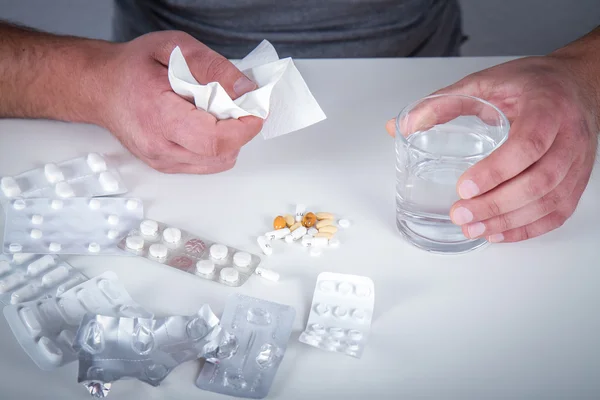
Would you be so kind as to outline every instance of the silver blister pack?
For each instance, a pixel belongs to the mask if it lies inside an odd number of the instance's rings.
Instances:
[[[11,256],[0,254],[0,301],[4,304],[16,304],[44,298],[58,296],[87,279],[81,272],[56,256],[50,255],[38,255],[19,253]]]
[[[184,362],[201,358],[207,353],[213,353],[218,343],[220,328],[218,319],[206,304],[196,314],[189,316],[174,316],[156,319],[140,318],[117,318],[100,315],[86,315],[76,336],[75,346],[79,351],[79,366],[78,381],[87,385],[99,383],[109,383],[126,378],[136,378],[153,386],[158,386],[175,367]]]
[[[92,198],[47,199],[43,198],[21,199],[15,200],[7,207],[3,248],[4,253],[16,253],[20,252],[40,254],[131,255],[118,247],[119,241],[132,229],[138,226],[143,217],[143,202],[136,198],[110,197]]]
[[[77,359],[77,352],[73,347],[74,339],[83,318],[87,313],[102,313],[106,315],[123,316],[133,316],[141,314],[150,317],[149,313],[145,312],[138,304],[134,302],[113,272],[106,272],[70,289],[58,297],[44,299],[5,307],[4,314],[9,325],[19,343],[34,362],[43,370],[50,370],[61,366]]]
[[[231,286],[240,286],[247,281],[261,261],[259,256],[201,238],[184,231],[153,220],[143,220],[138,228],[132,231],[120,242],[119,247],[129,252],[201,277],[210,280]]]
[[[295,319],[295,311],[292,307],[238,294],[230,295],[221,320],[221,336],[219,346],[214,354],[209,357],[196,381],[196,385],[201,389],[238,397],[255,398],[263,398],[268,394],[278,368],[284,356]]]
[[[310,313],[305,331],[300,335],[299,341],[324,350],[342,353],[355,357],[360,358],[368,339],[374,307],[374,285],[372,280],[367,277],[327,272],[323,272],[318,276]]]
[[[12,199],[27,198],[58,198],[81,197],[92,197],[113,195],[125,193],[127,190],[116,168],[112,167],[101,154],[91,153],[85,156],[58,163],[49,163],[40,168],[27,171],[15,176],[4,176],[0,178],[0,203],[5,204]]]

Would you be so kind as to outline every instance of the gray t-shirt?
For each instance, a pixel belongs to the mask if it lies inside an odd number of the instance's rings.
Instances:
[[[281,57],[303,58],[441,56],[456,56],[463,40],[460,9],[457,0],[145,0],[115,0],[114,39],[118,41],[126,41],[147,33],[159,30],[181,30],[189,33],[216,51],[229,58],[242,58],[264,39],[269,40],[275,47]]]

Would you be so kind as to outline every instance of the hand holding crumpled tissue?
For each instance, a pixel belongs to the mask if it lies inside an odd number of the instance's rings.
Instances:
[[[237,100],[232,100],[221,85],[215,81],[202,86],[194,78],[179,47],[174,48],[170,56],[168,71],[169,81],[174,92],[194,103],[197,107],[210,113],[220,120],[252,115],[266,120],[261,131],[264,139],[268,139],[286,134],[309,126],[325,119],[325,115],[310,91],[291,58],[279,59],[277,52],[269,42],[265,40],[243,59],[234,63],[239,70],[257,84],[258,88],[241,96]]]

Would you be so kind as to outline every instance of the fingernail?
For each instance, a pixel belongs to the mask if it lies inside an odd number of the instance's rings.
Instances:
[[[258,87],[255,83],[245,76],[241,76],[235,83],[234,82],[233,89],[236,94],[236,95],[240,96],[248,92],[255,90]]]
[[[473,219],[473,215],[467,208],[463,207],[459,207],[453,211],[452,216],[452,221],[457,225],[463,225],[468,223],[472,221]]]
[[[465,180],[459,185],[458,190],[459,196],[463,199],[469,199],[479,194],[479,189],[477,185],[471,180]]]
[[[491,243],[498,243],[503,241],[504,239],[504,235],[501,233],[497,234],[495,234],[488,237],[488,241]]]
[[[485,229],[485,225],[482,222],[478,222],[467,226],[467,230],[470,238],[475,238],[480,236],[484,233]]]

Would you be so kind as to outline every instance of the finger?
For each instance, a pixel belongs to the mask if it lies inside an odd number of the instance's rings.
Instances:
[[[198,165],[181,163],[168,165],[158,170],[161,172],[169,174],[214,174],[224,172],[231,169],[236,165],[237,159],[235,159],[230,161],[218,164],[210,165]]]
[[[265,121],[260,118],[252,116],[247,116],[237,119],[221,120],[217,121],[216,127],[217,147],[217,153],[224,153],[237,151],[255,137],[262,129],[264,122]]]
[[[463,199],[469,199],[487,192],[519,174],[538,160],[547,152],[554,141],[559,129],[558,116],[542,104],[544,100],[531,100],[525,103],[531,104],[523,111],[523,116],[516,119],[510,131],[507,141],[487,157],[477,163],[466,171],[458,180],[457,189],[459,196]],[[531,106],[532,102],[539,103]]]
[[[518,209],[543,197],[552,191],[563,181],[570,170],[576,156],[573,147],[569,142],[568,135],[561,135],[543,157],[524,172],[486,193],[468,200],[460,200],[454,204],[450,212],[451,219],[458,225],[486,220]],[[564,194],[569,195],[570,191]],[[542,205],[547,204],[542,201]]]

